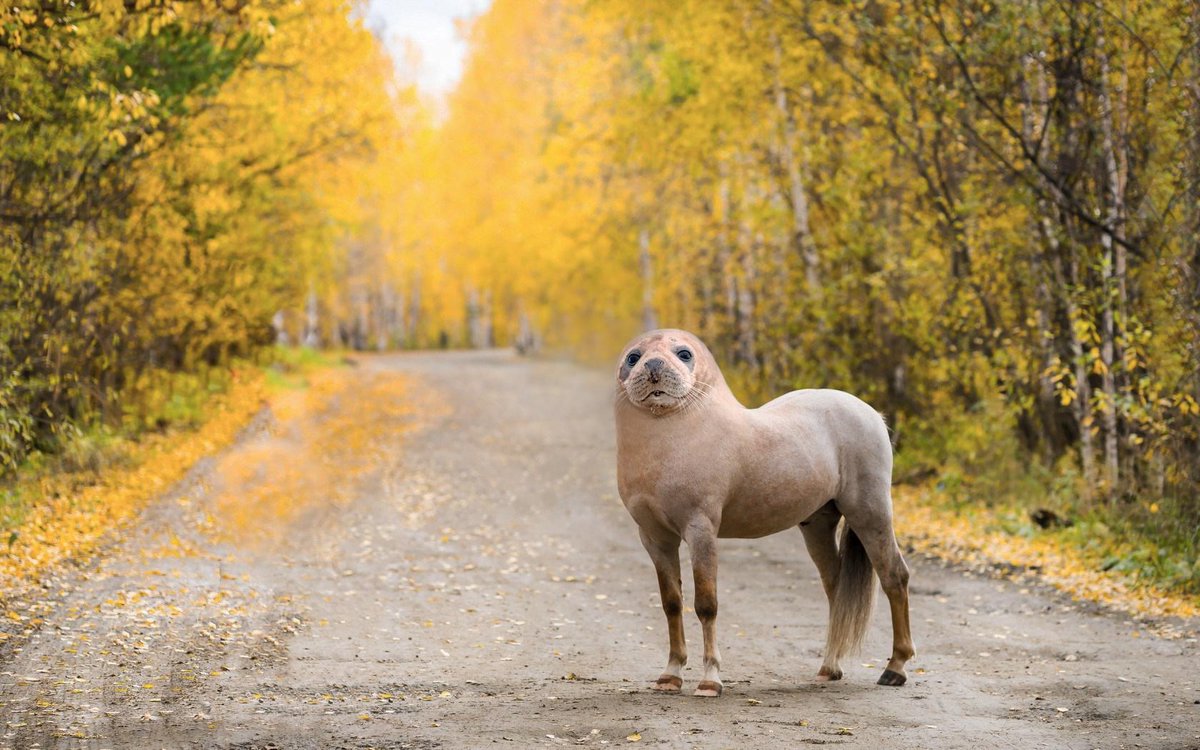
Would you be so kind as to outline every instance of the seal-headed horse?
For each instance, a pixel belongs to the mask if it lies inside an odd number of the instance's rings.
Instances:
[[[914,655],[909,623],[908,570],[894,533],[891,495],[892,449],[883,417],[860,399],[836,389],[795,390],[753,410],[743,407],[730,390],[711,352],[695,335],[681,330],[654,330],[637,337],[624,348],[617,367],[615,404],[619,492],[656,570],[669,636],[668,666],[653,686],[659,691],[680,692],[686,658],[679,549],[682,541],[689,546],[694,582],[694,609],[702,626],[704,650],[703,673],[694,694],[713,698],[721,694],[720,655],[716,639],[718,538],[758,538],[798,526],[819,573],[829,604],[828,636],[818,679],[841,679],[840,659],[858,648],[869,624],[877,574],[890,606],[893,635],[892,654],[878,683],[897,687],[906,681],[905,663]]]

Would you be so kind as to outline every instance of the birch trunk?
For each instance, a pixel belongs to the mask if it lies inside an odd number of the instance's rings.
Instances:
[[[1060,255],[1059,243],[1048,218],[1049,207],[1044,199],[1036,202],[1037,216],[1032,220],[1031,234],[1041,236],[1041,242],[1033,249],[1030,260],[1035,292],[1036,338],[1040,368],[1037,378],[1037,403],[1042,432],[1043,461],[1049,466],[1065,446],[1065,440],[1057,419],[1060,408],[1057,400],[1055,383],[1051,376],[1057,355],[1053,332],[1055,313],[1054,297],[1051,288],[1054,280],[1048,259]],[[1033,58],[1029,55],[1026,59],[1021,84],[1023,102],[1022,117],[1022,136],[1027,144],[1035,144],[1041,136],[1040,123],[1047,121],[1044,91],[1044,77]],[[1043,101],[1034,102],[1030,76],[1036,76],[1040,83],[1038,88]]]
[[[735,319],[737,298],[736,280],[732,272],[731,263],[732,250],[731,231],[731,189],[728,176],[724,174],[726,170],[723,165],[719,191],[719,200],[717,273],[722,282],[724,321],[726,325],[731,325]]]
[[[638,235],[639,263],[642,286],[642,326],[645,331],[653,330],[658,328],[658,322],[654,307],[653,275],[652,259],[650,252],[650,238],[648,229],[641,228]]]
[[[1103,364],[1102,385],[1104,396],[1102,416],[1103,421],[1106,492],[1111,503],[1117,497],[1120,478],[1119,457],[1118,393],[1115,370],[1121,359],[1119,350],[1119,327],[1124,325],[1124,320],[1117,321],[1118,312],[1124,310],[1126,290],[1126,257],[1123,228],[1125,213],[1124,188],[1125,182],[1117,149],[1117,127],[1114,122],[1114,102],[1109,83],[1110,71],[1107,53],[1104,49],[1105,38],[1102,33],[1096,41],[1101,70],[1099,85],[1100,114],[1106,183],[1107,207],[1101,241],[1105,257],[1102,264],[1103,296],[1101,315],[1101,359]]]
[[[1067,331],[1069,348],[1072,356],[1076,395],[1071,407],[1080,431],[1080,444],[1081,466],[1083,472],[1086,492],[1090,493],[1095,484],[1095,451],[1093,437],[1094,419],[1091,406],[1091,389],[1083,342],[1079,334],[1077,323],[1082,319],[1080,310],[1073,298],[1071,291],[1065,293],[1066,310],[1068,322]],[[1067,279],[1072,288],[1078,288],[1079,280],[1078,263],[1074,255],[1074,249],[1069,247],[1066,252],[1067,258]],[[1048,225],[1045,231],[1053,231]]]
[[[792,244],[803,264],[807,293],[815,300],[819,300],[822,294],[818,251],[810,230],[809,209],[800,162],[795,152],[797,128],[794,112],[788,100],[786,89],[782,82],[783,55],[778,35],[772,34],[774,52],[774,83],[775,105],[781,122],[780,145],[780,158],[787,172],[792,226]]]
[[[310,289],[307,299],[306,307],[305,326],[305,330],[303,338],[303,346],[311,348],[319,348],[321,345],[321,340],[319,328],[319,307],[317,295],[314,289]]]
[[[1192,1],[1189,21],[1191,45],[1191,70],[1187,85],[1189,97],[1189,117],[1185,132],[1187,161],[1184,190],[1189,197],[1190,215],[1185,220],[1184,228],[1185,260],[1186,264],[1184,298],[1185,314],[1192,323],[1189,344],[1193,373],[1192,395],[1200,403],[1200,43],[1195,42],[1200,39],[1200,3]],[[1200,439],[1194,447],[1194,467],[1200,467]],[[1198,468],[1193,468],[1193,477],[1197,477]]]
[[[756,308],[757,268],[754,255],[755,240],[751,227],[743,221],[739,229],[739,244],[741,248],[739,282],[737,286],[737,315],[736,338],[739,359],[755,370],[759,369],[760,363],[757,353],[756,326]]]

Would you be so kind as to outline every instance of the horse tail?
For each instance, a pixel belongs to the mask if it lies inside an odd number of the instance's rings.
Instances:
[[[864,547],[856,534],[844,521],[839,546],[840,566],[830,606],[830,619],[825,654],[828,659],[831,655],[835,660],[858,651],[861,647],[871,616],[875,595],[875,575]]]

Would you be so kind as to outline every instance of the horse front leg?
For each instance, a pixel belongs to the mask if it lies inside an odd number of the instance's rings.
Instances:
[[[682,687],[682,671],[687,659],[687,655],[682,613],[683,606],[679,552],[680,537],[663,540],[653,539],[642,530],[641,540],[655,567],[659,585],[662,608],[666,617],[669,636],[669,654],[667,666],[652,688],[660,692],[679,693]]]
[[[716,621],[718,609],[717,586],[717,538],[714,527],[706,521],[690,525],[685,536],[691,554],[695,592],[694,608],[702,626],[704,646],[703,676],[693,695],[704,697],[718,697],[723,690],[720,674],[720,655],[716,635]]]

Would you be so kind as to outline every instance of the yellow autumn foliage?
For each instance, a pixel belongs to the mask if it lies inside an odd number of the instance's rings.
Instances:
[[[33,6],[0,1],[0,122],[0,174],[5,185],[0,203],[0,475],[10,474],[32,456],[63,451],[77,431],[102,424],[136,434],[155,413],[150,404],[171,399],[175,373],[201,374],[274,344],[276,328],[287,329],[310,296],[334,301],[356,253],[379,236],[377,213],[392,158],[405,150],[408,123],[420,116],[413,93],[396,83],[392,61],[361,19],[361,5],[353,0],[323,0],[128,4],[118,2]],[[327,315],[298,335],[329,342],[337,326]]]

